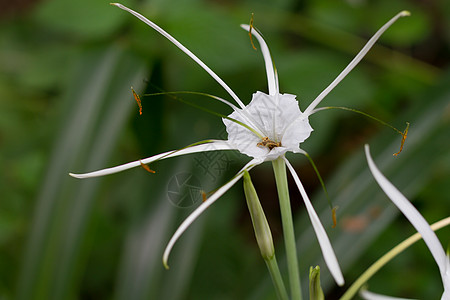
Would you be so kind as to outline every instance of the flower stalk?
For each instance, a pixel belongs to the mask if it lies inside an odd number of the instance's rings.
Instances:
[[[296,244],[292,215],[290,200],[289,195],[285,162],[281,156],[277,159],[272,161],[277,187],[280,206],[283,230],[286,252],[287,261],[289,278],[291,295],[291,299],[302,299],[300,280],[297,255]]]
[[[244,171],[243,179],[244,185],[244,191],[254,229],[257,242],[262,256],[265,261],[272,279],[279,300],[287,300],[289,299],[282,279],[275,255],[272,236],[270,228],[261,205],[259,199],[248,172]]]
[[[289,296],[288,295],[283,281],[281,275],[275,256],[274,255],[271,259],[265,260],[266,266],[267,266],[273,283],[277,294],[278,299],[283,300],[289,300]]]

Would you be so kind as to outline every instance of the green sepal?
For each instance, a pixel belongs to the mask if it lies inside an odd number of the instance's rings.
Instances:
[[[248,172],[244,171],[243,179],[244,183],[244,191],[247,203],[251,217],[254,229],[257,242],[262,256],[265,260],[269,260],[273,258],[275,253],[270,228],[261,205],[259,199]]]

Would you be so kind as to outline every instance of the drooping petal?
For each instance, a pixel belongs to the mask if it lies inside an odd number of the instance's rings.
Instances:
[[[120,172],[129,169],[153,162],[159,160],[193,153],[197,153],[207,151],[230,150],[236,150],[226,141],[222,141],[216,140],[208,143],[197,145],[185,148],[178,150],[170,151],[159,154],[140,160],[128,163],[114,167],[96,171],[88,173],[80,174],[69,173],[70,176],[81,179],[85,178],[96,177],[107,175]]]
[[[447,273],[448,269],[448,259],[440,242],[435,233],[421,214],[401,192],[381,173],[375,164],[370,154],[370,150],[368,145],[365,145],[365,152],[370,170],[375,179],[384,192],[399,209],[422,236],[423,239],[433,256],[438,265],[445,288],[446,286],[450,286],[449,282],[450,278]]]
[[[384,295],[374,293],[363,289],[359,293],[362,298],[366,300],[414,300],[416,299],[402,298],[392,297]]]
[[[225,89],[241,108],[244,108],[245,106],[239,98],[223,80],[195,55],[173,37],[157,25],[138,13],[121,4],[117,3],[112,3],[110,4],[120,8],[130,13],[151,27],[162,35],[170,41],[185,53],[204,69],[210,76],[214,79]]]
[[[236,183],[243,175],[245,170],[249,171],[255,166],[263,162],[262,160],[254,159],[248,163],[227,183],[221,187],[212,195],[190,214],[182,223],[171,238],[164,252],[163,257],[163,263],[166,268],[168,268],[168,258],[170,254],[171,250],[176,242],[179,238],[184,232],[204,211],[218,199]]]
[[[304,113],[310,115],[315,107],[322,101],[325,96],[329,93],[339,84],[342,79],[346,77],[349,72],[356,66],[367,53],[376,42],[381,35],[396,21],[401,17],[409,16],[411,14],[407,11],[402,11],[395,16],[379,29],[375,34],[366,44],[362,49],[343,71],[342,71],[332,83],[320,93],[316,99],[308,106]]]
[[[297,174],[292,166],[284,156],[283,158],[286,164],[295,181],[303,199],[314,230],[318,239],[319,244],[321,248],[325,262],[329,268],[330,272],[338,285],[342,286],[344,283],[344,279],[339,265],[335,254],[325,230],[321,223],[319,218],[313,207],[305,190]]]
[[[241,27],[249,32],[251,29],[251,34],[256,37],[260,45],[261,49],[264,59],[265,63],[268,82],[269,95],[273,96],[279,93],[279,89],[277,79],[276,72],[274,68],[272,58],[268,47],[266,43],[262,37],[256,29],[252,27],[250,30],[250,26],[245,24],[241,24]]]

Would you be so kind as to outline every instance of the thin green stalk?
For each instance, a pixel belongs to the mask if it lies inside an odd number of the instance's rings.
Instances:
[[[286,166],[282,157],[280,157],[272,162],[275,176],[279,199],[285,244],[289,277],[291,294],[291,298],[295,300],[302,299],[298,264],[296,246],[290,201],[286,173]]]
[[[259,198],[252,182],[249,173],[245,170],[243,175],[244,187],[244,192],[251,217],[256,239],[262,256],[265,261],[270,273],[277,295],[279,300],[289,300],[281,275],[275,256],[275,251],[271,231],[263,209],[260,203]]]
[[[267,266],[277,293],[278,299],[283,300],[288,300],[289,298],[286,290],[284,284],[277,262],[275,255],[269,259],[265,260]]]
[[[402,252],[410,246],[422,238],[420,234],[416,233],[410,237],[399,244],[379,259],[362,274],[350,287],[346,292],[339,300],[348,300],[352,299],[364,284],[377,272],[386,264],[396,256]],[[450,216],[431,225],[432,230],[435,231],[444,227],[450,225]]]

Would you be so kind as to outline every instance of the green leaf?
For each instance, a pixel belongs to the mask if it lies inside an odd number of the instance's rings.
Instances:
[[[35,15],[37,20],[46,26],[60,32],[70,36],[89,38],[103,38],[109,35],[115,31],[120,27],[122,22],[127,16],[109,5],[110,1],[101,0],[97,1],[81,0],[77,1],[63,0],[51,0],[43,3],[39,7]]]
[[[81,182],[68,176],[68,172],[78,169],[86,170],[104,167],[133,104],[128,87],[131,82],[137,85],[143,74],[143,64],[134,58],[123,54],[121,49],[111,48],[98,51],[89,51],[80,56],[79,67],[73,79],[73,84],[66,95],[65,102],[67,111],[63,112],[60,122],[57,127],[59,131],[39,194],[37,198],[36,209],[27,245],[18,285],[18,299],[70,299],[79,283],[79,277],[85,263],[86,247],[90,244],[89,235],[96,192],[101,181],[95,180]]]

